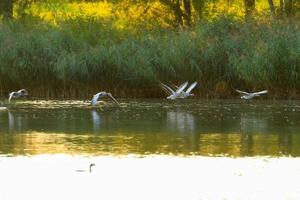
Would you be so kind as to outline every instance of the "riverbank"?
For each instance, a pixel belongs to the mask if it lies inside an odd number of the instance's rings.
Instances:
[[[32,96],[40,98],[87,98],[99,91],[110,91],[115,97],[124,98],[156,98],[165,96],[159,85],[160,81],[167,84],[180,84],[187,80],[191,83],[198,80],[199,84],[193,92],[200,98],[231,98],[237,94],[232,88],[249,91],[269,90],[268,97],[272,99],[299,99],[300,83],[300,54],[299,50],[300,34],[298,21],[261,21],[245,22],[229,17],[221,17],[208,22],[197,23],[194,27],[182,31],[166,29],[134,32],[116,29],[110,22],[86,16],[82,18],[68,19],[60,22],[55,26],[40,19],[31,18],[6,22],[1,22],[0,47],[0,95],[5,98],[9,92],[22,88],[26,88]]]
[[[300,177],[300,159],[291,157],[243,157],[239,158],[223,157],[204,157],[200,156],[184,157],[162,156],[152,155],[154,156],[140,157],[136,155],[131,155],[119,157],[102,156],[98,157],[73,156],[61,154],[47,155],[7,157],[0,157],[0,173],[1,179],[0,186],[1,190],[0,195],[0,200],[29,199],[115,199],[185,199],[189,200],[198,199],[300,199],[300,190],[297,184]],[[95,164],[91,172],[78,172],[75,170],[87,170],[91,163]]]

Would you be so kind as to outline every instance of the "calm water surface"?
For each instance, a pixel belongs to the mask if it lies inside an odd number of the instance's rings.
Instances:
[[[95,155],[160,154],[185,155],[218,155],[241,156],[253,156],[260,155],[279,156],[283,155],[300,156],[300,101],[264,101],[256,100],[249,102],[237,100],[224,100],[220,101],[214,100],[180,100],[172,102],[164,100],[121,100],[121,107],[111,103],[92,109],[87,102],[81,101],[19,101],[11,105],[7,105],[8,110],[0,111],[0,155],[28,155],[48,153],[58,153]]]

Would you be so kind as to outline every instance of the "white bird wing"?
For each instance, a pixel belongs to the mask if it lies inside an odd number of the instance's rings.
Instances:
[[[11,92],[9,95],[9,97],[8,101],[10,102],[13,97],[14,93],[15,92]]]
[[[186,93],[188,93],[189,94],[197,84],[197,82],[193,82],[186,91]]]
[[[98,92],[100,93],[95,94],[92,99],[91,102],[91,103],[93,106],[96,105],[97,102],[99,98],[102,93],[103,92]]]
[[[255,95],[265,94],[268,93],[268,90],[263,90],[263,91],[252,93]]]
[[[165,87],[167,86],[162,83],[160,83],[161,88],[164,90],[167,95],[171,95],[173,93],[168,89]]]
[[[174,84],[172,84],[173,88],[175,88],[176,91],[178,88],[178,86]]]
[[[187,87],[188,83],[189,82],[186,82],[184,83],[178,87],[178,90],[177,88],[176,92],[178,95]]]
[[[171,95],[172,93],[164,87],[162,85],[161,87],[167,95]]]
[[[173,89],[166,85],[162,83],[161,84],[162,88],[163,87],[167,90],[172,94],[176,93],[175,92]]]
[[[21,95],[28,95],[28,92],[24,89],[20,89],[20,91],[19,89],[17,93],[19,93]]]
[[[241,94],[248,95],[250,95],[250,93],[242,91],[235,89],[235,91]]]
[[[118,104],[120,103],[109,93],[107,93],[107,96],[111,98],[112,100]]]

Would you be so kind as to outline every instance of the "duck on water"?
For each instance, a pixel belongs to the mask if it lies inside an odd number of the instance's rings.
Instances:
[[[88,172],[91,173],[92,171],[92,167],[97,166],[93,163],[92,162],[89,166],[89,168]],[[78,169],[78,170],[75,171],[77,172],[87,172],[87,171],[82,169]]]

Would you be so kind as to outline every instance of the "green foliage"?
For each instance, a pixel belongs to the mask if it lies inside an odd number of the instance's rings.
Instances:
[[[180,83],[186,80],[192,81],[197,80],[201,83],[198,92],[204,94],[227,83],[230,94],[231,87],[250,90],[267,88],[283,95],[280,91],[299,91],[300,79],[300,37],[299,24],[281,21],[270,23],[257,22],[247,23],[228,17],[230,18],[220,18],[208,23],[199,24],[192,29],[180,31],[148,32],[132,33],[116,29],[110,21],[92,18],[75,18],[60,22],[55,26],[48,25],[41,21],[36,20],[32,23],[17,20],[3,22],[0,26],[0,87],[3,96],[11,90],[23,87],[28,88],[32,94],[43,96],[50,93],[51,97],[58,97],[62,94],[72,97],[90,97],[91,93],[101,89],[111,91],[118,96],[134,96],[145,97],[162,95],[157,82]]]

